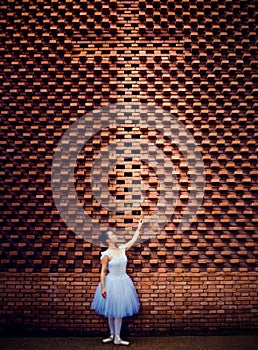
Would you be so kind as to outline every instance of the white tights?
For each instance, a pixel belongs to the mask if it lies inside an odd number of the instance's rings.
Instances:
[[[108,321],[110,330],[110,333],[117,334],[119,337],[120,335],[120,334],[122,323],[122,318],[120,318],[108,317]]]

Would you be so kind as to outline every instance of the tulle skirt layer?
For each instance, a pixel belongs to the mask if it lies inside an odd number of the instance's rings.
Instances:
[[[91,305],[91,309],[94,309],[98,313],[107,317],[109,316],[114,317],[121,317],[130,316],[139,311],[140,305],[137,293],[132,280],[129,275],[125,274],[118,276],[113,275],[109,273],[105,278],[104,283],[106,291],[106,298],[103,297],[101,293],[101,281],[98,285]]]

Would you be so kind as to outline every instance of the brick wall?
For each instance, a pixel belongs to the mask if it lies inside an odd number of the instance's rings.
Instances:
[[[132,335],[185,334],[207,334],[218,333],[223,334],[255,331],[257,324],[257,274],[253,273],[219,272],[185,273],[181,271],[175,272],[164,269],[164,271],[146,273],[142,272],[130,274],[135,284],[141,303],[140,312],[131,317],[124,318],[122,332]],[[108,328],[107,319],[90,311],[90,303],[93,297],[98,279],[97,273],[73,273],[53,274],[39,273],[35,274],[21,273],[9,273],[2,277],[4,289],[0,296],[6,301],[2,306],[5,317],[1,322],[1,327],[12,334],[40,332],[46,332],[50,334],[75,334],[94,335],[105,334]]]
[[[206,183],[203,203],[196,220],[186,232],[178,234],[176,229],[185,205],[190,185],[183,160],[178,151],[174,159],[181,186],[178,205],[170,221],[158,235],[130,249],[128,253],[128,272],[132,278],[139,294],[141,309],[138,314],[125,320],[123,327],[132,335],[153,334],[153,329],[161,333],[232,331],[257,329],[257,187],[255,181],[257,177],[256,127],[257,117],[257,47],[255,1],[87,1],[81,0],[23,1],[7,0],[2,6],[1,85],[1,145],[2,153],[1,188],[3,192],[1,204],[1,330],[26,332],[53,331],[79,332],[97,334],[107,329],[106,320],[88,309],[99,279],[99,260],[101,248],[77,236],[61,219],[52,197],[51,184],[51,168],[55,147],[66,129],[87,112],[112,103],[143,102],[160,107],[176,116],[189,130],[199,145],[205,166]],[[79,159],[75,176],[78,195],[84,207],[89,208],[94,219],[115,221],[94,199],[85,179],[83,171],[87,170],[98,149],[111,136],[98,133],[87,145],[88,159],[86,163]],[[152,184],[148,207],[122,217],[120,227],[135,226],[141,212],[149,213],[155,206],[159,193],[156,178],[147,172]],[[157,144],[165,152],[172,153],[172,144],[149,129],[135,132]],[[119,164],[119,177],[125,176],[126,164]],[[113,183],[112,188],[115,196],[121,196],[121,185],[119,191]],[[121,128],[120,136],[133,134],[126,128]],[[132,171],[132,179],[137,175]]]

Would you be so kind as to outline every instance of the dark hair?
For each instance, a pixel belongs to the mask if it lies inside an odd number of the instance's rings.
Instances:
[[[107,245],[107,239],[109,238],[108,233],[109,232],[101,232],[99,236],[99,240],[103,245]]]

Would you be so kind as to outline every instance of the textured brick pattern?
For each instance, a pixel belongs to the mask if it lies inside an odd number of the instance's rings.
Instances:
[[[75,236],[62,221],[52,199],[51,182],[51,166],[54,151],[58,141],[71,124],[87,112],[110,103],[141,102],[159,106],[175,115],[186,126],[200,146],[205,165],[206,183],[203,205],[190,229],[179,235],[175,230],[187,201],[188,182],[187,169],[180,153],[176,154],[174,163],[180,176],[180,200],[175,212],[165,229],[157,236],[132,249],[128,254],[128,267],[140,291],[143,280],[138,276],[156,274],[155,287],[168,272],[175,271],[186,281],[186,273],[228,273],[239,277],[257,271],[257,145],[255,139],[257,135],[257,17],[254,0],[218,1],[118,1],[54,0],[47,2],[39,0],[7,0],[1,4],[1,91],[1,144],[2,152],[1,188],[3,192],[1,203],[1,270],[12,280],[12,274],[25,273],[26,279],[32,273],[46,273],[38,277],[43,282],[49,283],[48,273],[60,273],[68,285],[74,273],[94,274],[94,286],[98,281],[100,248]],[[77,193],[85,207],[89,208],[93,217],[102,220],[113,219],[94,201],[85,176],[97,151],[109,139],[110,134],[98,133],[86,147],[89,157],[86,163],[79,157],[76,175]],[[109,189],[119,198],[129,194],[121,181],[128,169],[135,181],[145,176],[149,183],[149,207],[142,206],[142,211],[146,213],[154,207],[159,194],[156,178],[144,168],[138,175],[130,162],[119,165]],[[133,138],[142,135],[171,155],[172,145],[151,130],[136,130]],[[154,298],[151,310],[146,309],[141,317],[151,319],[163,302]],[[140,212],[122,218],[120,226],[136,225]],[[216,318],[206,319],[201,309],[195,308],[199,324],[216,322]],[[115,136],[122,137],[133,133],[123,127]],[[23,302],[18,295],[14,302],[9,299],[9,308]],[[171,303],[171,315],[181,315]],[[240,306],[235,311],[240,313],[246,302],[243,298]],[[192,305],[198,305],[198,293],[193,298]],[[99,318],[95,316],[96,330],[100,329]],[[249,303],[253,295],[246,285]],[[252,313],[246,322],[253,322]],[[164,304],[171,297],[165,295]],[[35,298],[35,302],[49,302]],[[235,296],[233,290],[227,298]],[[69,302],[75,304],[72,296]]]
[[[218,332],[225,333],[250,331],[257,328],[257,316],[255,312],[257,305],[257,274],[252,272],[240,274],[236,273],[177,273],[164,271],[158,274],[152,273],[131,273],[141,301],[141,308],[138,314],[123,319],[122,334],[138,335],[177,334],[210,334]],[[1,318],[0,331],[3,327],[13,334],[24,331],[29,332],[35,331],[58,332],[67,335],[67,332],[91,335],[106,334],[108,328],[107,319],[91,312],[89,309],[98,279],[95,273],[83,274],[18,274],[12,273],[2,278],[4,288],[3,297],[9,296],[1,311],[5,316]]]

